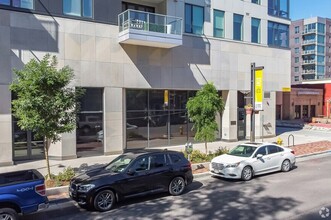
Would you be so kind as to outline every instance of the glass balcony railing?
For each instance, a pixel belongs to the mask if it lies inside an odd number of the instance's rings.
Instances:
[[[123,32],[123,31],[132,29],[150,32],[178,35],[182,35],[182,18],[175,17],[141,11],[138,11],[129,9],[118,15],[119,32]]]
[[[307,34],[316,33],[316,29],[307,29],[303,31],[302,34]]]
[[[304,40],[303,43],[304,45],[309,44],[316,44],[316,39],[311,39],[309,40]]]
[[[307,51],[303,51],[303,55],[311,54],[315,54],[317,52],[314,50],[305,50]]]

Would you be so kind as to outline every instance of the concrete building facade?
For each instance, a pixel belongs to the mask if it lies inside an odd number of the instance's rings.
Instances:
[[[82,107],[78,116],[77,130],[69,134],[62,134],[62,140],[50,148],[50,158],[62,160],[91,155],[104,154],[114,154],[136,148],[175,145],[182,145],[189,141],[193,141],[192,123],[188,120],[185,105],[188,99],[207,82],[213,82],[225,102],[225,109],[222,115],[217,116],[219,131],[216,137],[230,142],[249,137],[250,120],[245,114],[243,108],[249,96],[251,78],[250,67],[253,62],[258,66],[264,66],[264,89],[263,110],[255,116],[256,136],[275,136],[275,120],[276,92],[290,86],[291,53],[289,49],[289,0],[280,7],[279,0],[214,0],[210,1],[198,0],[149,0],[141,1],[129,0],[125,1],[93,0],[88,1],[74,0],[53,1],[49,0],[21,0],[19,5],[12,1],[0,1],[0,134],[0,165],[7,165],[19,160],[43,158],[42,141],[35,139],[32,132],[19,130],[16,119],[11,115],[11,101],[16,96],[9,91],[9,86],[15,78],[12,69],[20,69],[31,59],[41,59],[47,52],[57,56],[60,68],[68,64],[74,70],[75,79],[71,86],[86,88],[86,92],[81,101]]]

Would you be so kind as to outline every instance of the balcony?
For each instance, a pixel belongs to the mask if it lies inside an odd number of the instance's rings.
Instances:
[[[316,74],[316,70],[303,70],[302,73],[302,75],[312,75],[310,74],[315,75]]]
[[[306,50],[302,52],[302,55],[309,55],[317,53],[316,52],[316,50]]]
[[[312,34],[316,34],[316,29],[307,29],[303,31],[302,34],[303,35]]]
[[[314,59],[310,60],[305,60],[302,62],[302,66],[303,65],[315,64],[316,62],[316,60]]]
[[[316,39],[311,39],[309,40],[304,40],[302,44],[303,45],[307,45],[314,44],[318,43],[316,41]]]
[[[182,45],[182,18],[168,16],[140,11],[132,10],[128,10],[118,15],[119,31],[119,35],[118,39],[119,43],[147,46],[154,47],[166,48],[170,48]]]

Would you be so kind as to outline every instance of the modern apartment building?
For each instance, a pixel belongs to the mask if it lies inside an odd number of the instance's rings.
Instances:
[[[263,109],[255,117],[256,137],[275,135],[275,114],[276,92],[290,86],[291,53],[289,47],[289,0],[146,0],[142,1],[131,0],[0,0],[0,151],[0,165],[10,164],[19,160],[43,158],[42,140],[36,139],[31,131],[21,131],[17,125],[17,120],[11,115],[11,101],[16,96],[9,91],[9,86],[15,77],[12,72],[13,68],[19,69],[32,58],[40,59],[47,53],[57,55],[60,67],[67,65],[73,68],[76,76],[72,86],[86,88],[86,92],[81,101],[81,109],[78,115],[77,130],[69,134],[62,134],[62,140],[50,148],[50,158],[62,160],[85,156],[103,154],[114,154],[135,148],[180,145],[193,141],[192,123],[188,120],[185,106],[188,99],[208,81],[213,82],[225,102],[225,109],[222,115],[218,115],[219,132],[215,134],[217,138],[227,141],[235,141],[249,137],[250,120],[243,108],[250,96],[251,72],[251,63],[264,67],[264,75],[263,86],[264,90]]]
[[[325,116],[329,117],[331,111],[329,107],[331,98],[330,94],[331,88],[330,80],[331,78],[331,19],[318,17],[312,17],[314,18],[301,19],[296,21],[292,21],[290,28],[291,66],[291,83],[293,88],[310,89],[310,95],[315,95],[320,92],[316,90],[323,90],[323,101],[312,101],[311,97],[306,97],[306,99],[300,99],[299,103],[296,103],[298,101],[293,94],[290,103],[295,103],[292,113],[290,118],[311,118],[317,116]],[[290,109],[290,106],[285,107]]]
[[[293,85],[300,84],[307,81],[329,79],[331,78],[331,19],[316,17],[313,18],[303,19],[291,22],[290,33],[291,39],[290,43],[291,51],[291,63],[292,67],[291,72],[291,80]]]

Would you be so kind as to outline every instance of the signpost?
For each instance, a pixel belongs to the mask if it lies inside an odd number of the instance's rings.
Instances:
[[[263,86],[263,71],[264,67],[263,66],[257,67],[256,68],[255,63],[251,63],[251,101],[253,108],[253,112],[251,115],[250,137],[250,142],[255,142],[255,112],[258,111],[262,111],[263,109],[263,93],[264,95]]]

